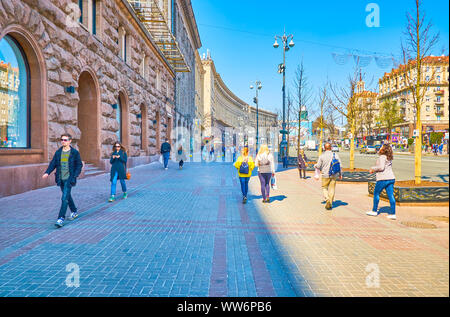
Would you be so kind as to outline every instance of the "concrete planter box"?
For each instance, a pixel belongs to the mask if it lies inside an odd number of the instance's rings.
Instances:
[[[394,185],[394,195],[396,202],[421,203],[427,202],[428,203],[440,203],[449,202],[449,186],[423,187],[403,187]],[[368,190],[370,195],[373,195],[376,182],[368,182]],[[387,196],[385,190],[383,190],[379,197],[387,199]]]

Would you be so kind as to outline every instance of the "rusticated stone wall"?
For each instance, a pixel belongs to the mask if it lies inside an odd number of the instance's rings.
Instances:
[[[44,115],[39,120],[40,129],[36,130],[32,124],[30,134],[37,133],[42,142],[34,142],[32,135],[31,149],[18,150],[10,149],[0,149],[0,164],[6,174],[6,166],[21,164],[38,164],[48,162],[60,145],[59,140],[61,134],[65,132],[72,134],[74,147],[78,147],[79,140],[83,137],[80,127],[78,108],[80,103],[79,88],[81,75],[88,73],[90,78],[89,93],[99,98],[92,105],[92,116],[96,117],[96,124],[90,126],[86,134],[95,138],[94,144],[98,159],[94,163],[108,170],[108,160],[113,142],[117,140],[116,132],[119,127],[116,117],[116,109],[111,105],[118,104],[119,92],[125,102],[123,113],[126,113],[126,146],[129,152],[131,166],[156,160],[159,149],[157,135],[163,140],[170,127],[166,126],[169,117],[174,117],[174,106],[166,100],[174,100],[174,73],[154,43],[149,33],[143,31],[143,26],[130,12],[131,8],[126,0],[98,0],[97,17],[97,35],[93,34],[83,25],[70,19],[74,6],[78,6],[78,0],[0,0],[0,39],[7,35],[15,37],[9,30],[14,30],[15,34],[24,34],[23,38],[34,44],[24,50],[27,58],[31,49],[35,52],[38,65],[30,70],[32,98],[43,96],[42,108],[38,111]],[[119,56],[119,27],[123,27],[129,36],[129,58],[126,63]],[[147,130],[146,148],[141,148],[141,119]],[[140,72],[143,56],[148,56],[148,65],[144,73]],[[156,88],[156,71],[160,73],[161,89]],[[139,118],[142,105],[146,109],[147,117]],[[67,86],[75,86],[75,93],[65,92]],[[21,186],[29,191],[37,186]],[[37,118],[31,109],[31,122]],[[35,68],[41,70],[39,76],[33,73]],[[25,191],[22,189],[9,191],[15,193]],[[159,122],[153,123],[159,117]],[[38,187],[47,185],[42,183]]]
[[[77,88],[73,94],[65,92],[64,87],[73,86],[78,87],[78,79],[83,71],[90,70],[96,82],[100,100],[100,132],[101,158],[107,158],[110,153],[111,145],[116,139],[117,123],[112,105],[117,103],[119,91],[123,91],[128,100],[129,124],[129,153],[131,157],[141,155],[140,146],[140,138],[141,128],[136,115],[140,113],[141,104],[146,105],[148,115],[147,122],[149,133],[149,154],[154,154],[156,128],[153,123],[156,111],[162,111],[161,136],[165,136],[166,98],[161,91],[167,92],[165,86],[169,84],[169,92],[173,100],[173,76],[152,49],[121,1],[109,0],[101,0],[101,18],[98,34],[94,35],[81,25],[74,27],[67,27],[68,15],[73,13],[70,5],[79,2],[75,0],[2,0],[0,7],[0,30],[12,24],[19,24],[29,31],[38,43],[43,55],[47,73],[48,83],[47,115],[48,125],[48,159],[59,146],[58,139],[63,131],[71,133],[74,138],[74,143],[81,138],[81,132],[78,126],[77,109],[79,98]],[[119,56],[118,29],[122,25],[132,37],[130,50],[131,62],[125,63]],[[143,53],[150,57],[150,65],[147,79],[140,75],[140,64]],[[161,70],[162,88],[159,92],[155,86],[156,69]]]

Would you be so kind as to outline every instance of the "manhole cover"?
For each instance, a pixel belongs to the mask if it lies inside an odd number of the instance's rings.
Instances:
[[[400,222],[404,225],[409,227],[418,228],[429,229],[433,229],[437,228],[437,226],[433,224],[420,222]]]
[[[429,216],[425,218],[432,221],[439,221],[449,223],[449,217],[443,216]]]

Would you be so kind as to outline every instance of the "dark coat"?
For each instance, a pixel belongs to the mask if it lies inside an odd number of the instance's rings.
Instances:
[[[76,186],[76,181],[81,172],[83,164],[81,158],[79,151],[71,147],[69,159],[69,177],[68,181],[72,186]],[[55,177],[55,181],[59,187],[61,184],[60,176],[61,170],[61,160],[62,146],[55,153],[45,173],[49,174],[56,169]]]
[[[126,173],[127,153],[122,150],[121,149],[118,153],[114,152],[111,156],[110,163],[112,164],[110,174],[110,181],[112,181],[114,176],[117,171],[118,175],[118,179],[126,179]],[[120,155],[120,158],[112,158],[112,155]]]
[[[170,143],[166,142],[164,142],[161,146],[160,153],[161,151],[161,154],[168,152],[169,152],[171,151],[171,147]]]
[[[298,168],[301,169],[306,169],[307,165],[307,158],[305,154],[303,156],[300,154],[299,153],[298,160]]]

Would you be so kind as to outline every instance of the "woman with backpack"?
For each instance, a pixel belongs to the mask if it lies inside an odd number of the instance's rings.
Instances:
[[[378,216],[378,206],[381,192],[385,189],[389,200],[392,213],[386,217],[395,221],[396,217],[395,210],[396,204],[395,200],[394,193],[395,176],[392,169],[393,154],[393,150],[389,144],[384,144],[380,149],[378,154],[380,155],[376,162],[376,166],[372,167],[369,171],[371,174],[375,172],[376,174],[376,183],[373,196],[373,207],[372,211],[365,213],[370,216]]]
[[[304,154],[304,150],[302,149],[300,149],[298,159],[298,168],[299,170],[300,178],[302,178],[306,179],[306,175],[307,159],[306,155]],[[302,176],[303,173],[303,177]]]
[[[179,161],[179,169],[182,169],[184,162],[185,160],[186,162],[186,155],[184,150],[183,149],[182,145],[180,145],[176,153],[176,160]]]
[[[112,152],[110,160],[111,168],[110,174],[111,188],[111,195],[108,201],[112,203],[115,199],[117,180],[120,180],[121,185],[123,194],[123,198],[126,199],[127,197],[127,190],[126,186],[125,179],[127,179],[126,172],[127,157],[126,150],[119,142],[115,142],[113,146]]]
[[[258,175],[261,185],[261,190],[263,201],[263,203],[270,203],[270,191],[271,179],[275,174],[275,168],[273,155],[270,152],[267,145],[263,144],[260,148],[258,153],[255,159],[255,164],[258,168]]]
[[[248,155],[249,153],[248,147],[244,147],[241,153],[234,165],[238,172],[239,177],[241,186],[241,190],[243,195],[243,201],[244,205],[247,201],[248,183],[255,165],[254,164],[252,157]]]

